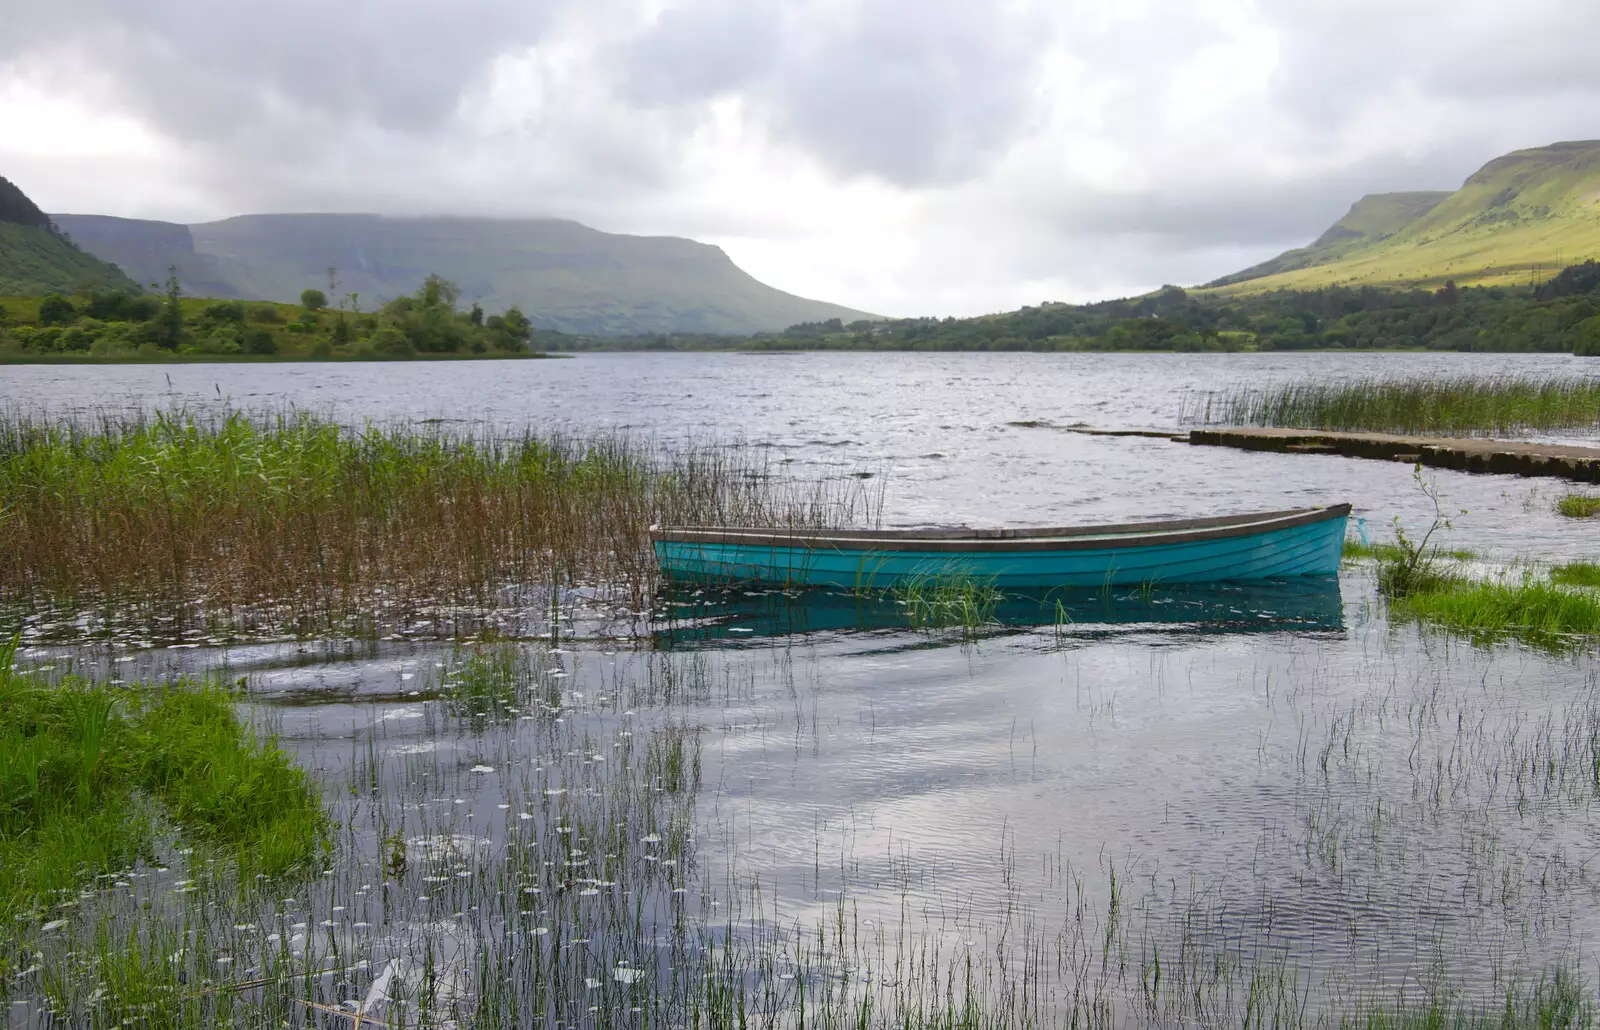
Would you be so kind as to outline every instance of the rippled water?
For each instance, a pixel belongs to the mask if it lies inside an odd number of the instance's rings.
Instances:
[[[1443,983],[1489,999],[1508,981],[1535,979],[1555,962],[1587,970],[1599,924],[1600,683],[1592,654],[1555,657],[1513,643],[1484,648],[1384,619],[1368,569],[1354,567],[1333,587],[1119,595],[977,634],[915,630],[835,597],[795,605],[757,596],[684,612],[641,638],[500,644],[544,675],[569,733],[601,743],[671,725],[699,728],[702,779],[694,807],[697,889],[760,886],[760,903],[711,911],[737,927],[786,927],[797,936],[843,911],[888,953],[910,932],[993,959],[1023,937],[1048,942],[1043,1008],[1066,1018],[1080,946],[1123,963],[1120,1011],[1132,1021],[1151,955],[1281,964],[1318,1006],[1422,994]],[[1424,514],[1407,467],[1339,458],[1250,454],[1135,438],[1095,438],[1008,423],[1174,426],[1180,391],[1251,379],[1425,371],[1570,373],[1565,357],[858,355],[590,356],[563,362],[366,367],[216,366],[166,369],[7,369],[0,399],[82,405],[164,402],[323,406],[348,419],[452,416],[744,437],[803,469],[873,469],[887,473],[889,521],[1068,522],[1080,517],[1193,514],[1349,499],[1376,529],[1395,514],[1414,522]],[[515,842],[531,769],[549,761],[547,731],[524,719],[477,719],[440,695],[440,671],[465,653],[455,645],[386,640],[127,651],[123,677],[223,668],[247,678],[254,709],[340,797],[371,767],[391,795],[413,790],[424,757],[449,777],[432,832],[463,835],[493,863]],[[1595,556],[1594,530],[1549,515],[1548,483],[1438,473],[1446,504],[1470,509],[1448,543],[1506,554]],[[111,653],[38,645],[23,656],[30,664],[109,660]],[[352,987],[359,993],[387,958],[376,939],[358,946],[372,964]],[[375,862],[376,840],[355,837],[353,863]],[[542,839],[555,831],[548,807],[525,824]]]
[[[668,440],[686,435],[743,440],[769,449],[775,461],[800,475],[869,472],[887,477],[886,522],[1053,525],[1127,517],[1204,515],[1350,501],[1377,533],[1397,515],[1414,522],[1422,517],[1409,466],[1336,457],[1249,453],[1139,438],[1106,438],[1014,424],[1028,422],[1113,428],[1176,428],[1184,392],[1312,378],[1431,375],[1596,375],[1595,363],[1567,355],[1386,354],[1233,355],[913,354],[820,353],[746,354],[587,354],[551,361],[299,365],[11,366],[0,372],[0,404],[46,405],[56,409],[182,403],[198,408],[228,405],[253,410],[299,405],[349,420],[446,418],[575,428],[624,427]],[[1470,510],[1455,536],[1461,546],[1537,556],[1577,556],[1575,537],[1551,512],[1556,481],[1437,473],[1446,507]]]

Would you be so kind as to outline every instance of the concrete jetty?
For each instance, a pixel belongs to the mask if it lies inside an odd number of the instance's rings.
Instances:
[[[1338,455],[1425,465],[1469,472],[1528,476],[1549,476],[1600,484],[1600,447],[1508,441],[1494,439],[1431,437],[1271,428],[1196,428],[1187,434],[1189,444],[1230,447],[1247,450]]]

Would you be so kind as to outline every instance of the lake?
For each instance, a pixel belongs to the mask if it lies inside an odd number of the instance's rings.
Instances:
[[[627,631],[481,644],[428,640],[279,640],[158,647],[29,643],[22,664],[99,667],[124,678],[217,670],[246,680],[253,715],[319,775],[343,828],[333,865],[309,885],[251,907],[194,894],[180,853],[87,894],[77,921],[131,928],[146,905],[190,913],[192,931],[178,960],[194,977],[251,976],[298,962],[309,999],[333,1007],[364,997],[379,978],[435,1023],[617,1026],[716,1022],[699,1009],[663,1007],[675,971],[733,968],[723,981],[762,1026],[909,1013],[927,1021],[981,998],[982,1024],[1237,1025],[1246,1014],[1285,1025],[1453,995],[1491,1008],[1558,968],[1588,971],[1600,922],[1600,681],[1592,654],[1554,655],[1512,642],[1483,646],[1386,619],[1368,566],[1321,586],[1099,596],[1011,626],[915,630],[838,598],[703,597]],[[1314,376],[1576,374],[1587,367],[1565,355],[649,354],[537,362],[5,368],[0,403],[90,411],[110,406],[309,407],[347,421],[438,418],[583,430],[616,426],[664,440],[745,440],[799,476],[873,475],[888,523],[1048,524],[1353,502],[1373,540],[1432,517],[1408,466],[1335,457],[1258,454],[1132,437],[1085,437],[1062,427],[1176,428],[1183,392]],[[1445,543],[1501,557],[1595,558],[1594,529],[1553,515],[1556,482],[1429,471],[1455,523]],[[50,1025],[41,992],[25,985],[9,1009],[13,1026]],[[413,869],[390,890],[384,868],[394,836],[407,840]]]
[[[88,411],[138,405],[277,410],[294,404],[347,421],[449,419],[584,430],[616,426],[659,439],[737,440],[765,448],[779,469],[806,476],[869,473],[886,479],[885,524],[1052,525],[1140,517],[1204,515],[1350,501],[1374,534],[1384,534],[1392,518],[1420,519],[1419,498],[1409,466],[1340,458],[1246,453],[1137,438],[1090,437],[1025,422],[1067,427],[1177,429],[1184,394],[1248,384],[1393,375],[1600,375],[1594,362],[1564,354],[1184,354],[844,353],[595,354],[547,361],[71,366],[7,366],[0,374],[0,403]],[[1449,510],[1469,509],[1453,538],[1465,547],[1539,556],[1575,556],[1576,535],[1540,499],[1560,492],[1553,481],[1440,473],[1441,498]]]

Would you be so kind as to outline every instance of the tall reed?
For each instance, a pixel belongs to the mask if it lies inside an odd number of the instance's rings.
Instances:
[[[651,522],[748,525],[827,525],[866,517],[870,500],[857,488],[779,480],[760,458],[737,448],[707,444],[671,450],[614,431],[572,436],[390,424],[354,429],[293,409],[263,418],[234,413],[211,417],[178,411],[65,419],[14,411],[0,416],[0,595],[72,603],[97,600],[162,607],[203,606],[213,620],[234,606],[279,603],[299,622],[386,606],[494,603],[509,588],[541,584],[621,586],[636,602],[654,585],[655,567],[647,532]]]
[[[1189,423],[1423,434],[1487,435],[1561,429],[1591,430],[1600,428],[1600,378],[1572,377],[1531,378],[1508,376],[1392,379],[1376,378],[1334,382],[1300,382],[1261,388],[1244,385],[1190,395],[1183,402],[1182,418]]]

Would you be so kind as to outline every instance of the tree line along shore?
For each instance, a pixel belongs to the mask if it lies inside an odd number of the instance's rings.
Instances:
[[[864,350],[1210,352],[1328,350],[1409,350],[1600,353],[1600,263],[1589,261],[1567,268],[1544,283],[1528,287],[1458,287],[1452,282],[1433,290],[1343,286],[1242,295],[1169,286],[1146,296],[1081,305],[1047,303],[1006,313],[970,318],[915,318],[843,323],[837,319],[792,326],[780,333],[736,337],[684,334],[626,337],[541,336],[542,346],[551,350]]]
[[[323,359],[388,359],[534,356],[532,322],[516,307],[491,315],[475,304],[462,310],[459,287],[439,276],[429,276],[415,293],[390,301],[374,312],[362,311],[359,296],[352,293],[332,303],[323,290],[305,289],[298,304],[184,297],[175,278],[170,278],[160,294],[89,288],[71,295],[52,293],[40,297],[0,298],[0,360]]]
[[[528,314],[516,307],[491,315],[474,302],[463,309],[461,288],[435,274],[415,291],[367,312],[354,292],[332,302],[322,290],[305,290],[299,303],[184,298],[174,279],[156,294],[94,288],[35,297],[0,298],[0,360],[146,359],[243,357],[396,359],[457,356],[512,356],[554,351],[635,350],[848,350],[1216,352],[1320,350],[1416,350],[1600,354],[1600,263],[1589,260],[1532,287],[1458,287],[1452,282],[1434,290],[1339,286],[1238,296],[1169,286],[1146,296],[1081,305],[1048,303],[988,316],[808,322],[775,333],[717,334],[583,335],[538,326],[538,311]]]

